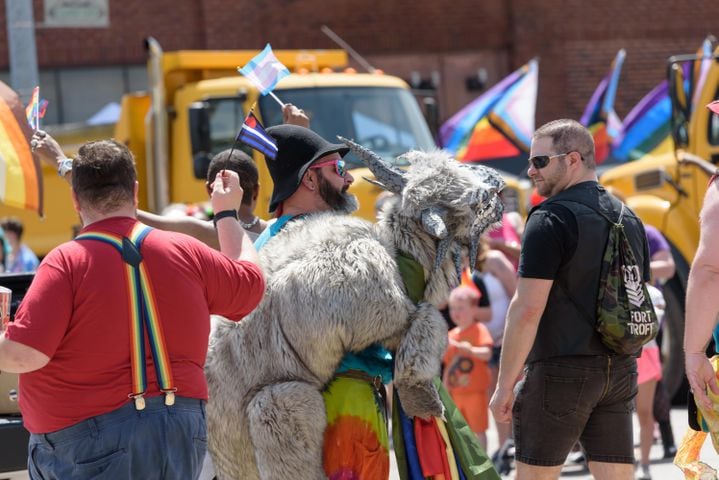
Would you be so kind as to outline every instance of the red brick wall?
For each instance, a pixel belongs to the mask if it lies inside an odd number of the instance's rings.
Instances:
[[[131,64],[144,63],[143,38],[152,34],[167,51],[184,48],[202,49],[261,48],[269,40],[275,48],[335,48],[335,44],[319,30],[325,23],[380,69],[408,78],[413,69],[428,77],[434,70],[441,74],[439,97],[445,119],[479,93],[466,91],[464,79],[481,67],[488,69],[490,85],[534,56],[540,56],[540,80],[537,124],[562,116],[578,118],[619,47],[625,47],[627,55],[617,97],[617,110],[621,117],[650,89],[665,77],[665,58],[671,54],[695,52],[707,32],[718,32],[719,4],[716,0],[604,0],[597,2],[574,0],[459,0],[444,2],[433,0],[396,0],[389,2],[368,2],[364,0],[274,0],[267,2],[239,0],[110,0],[110,27],[106,29],[62,29],[38,27],[36,33],[39,68]],[[0,27],[0,69],[7,69],[7,30]],[[43,23],[43,0],[34,0],[35,22]],[[0,7],[0,25],[5,24],[5,9]]]

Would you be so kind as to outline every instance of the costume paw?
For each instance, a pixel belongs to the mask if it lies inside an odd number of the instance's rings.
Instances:
[[[405,412],[409,417],[413,417],[417,416],[426,420],[432,417],[444,417],[444,407],[441,402],[437,391],[432,382],[422,382],[422,383],[410,385],[396,385],[401,404]]]

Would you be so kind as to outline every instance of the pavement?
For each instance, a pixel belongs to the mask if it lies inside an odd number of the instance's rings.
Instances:
[[[663,459],[663,448],[660,441],[653,445],[650,455],[651,463],[650,468],[653,480],[685,480],[682,472],[673,464],[671,459]],[[674,408],[671,413],[671,419],[675,440],[678,445],[688,429],[686,408]],[[583,465],[568,463],[563,467],[561,478],[580,480],[590,480],[594,478]],[[715,468],[719,468],[719,455],[714,449],[708,437],[701,451],[701,460]],[[488,450],[493,453],[497,448],[497,441],[495,433],[491,427],[488,433]],[[639,458],[639,427],[635,417],[635,426],[634,431],[636,448],[635,453],[636,458]],[[396,470],[394,455],[392,453],[391,458],[392,463],[390,480],[399,480],[399,476]],[[514,471],[510,475],[501,477],[505,479],[514,479]]]
[[[684,480],[682,473],[673,463],[671,459],[663,459],[663,448],[660,442],[654,444],[650,453],[651,463],[651,473],[654,480]],[[688,429],[686,408],[676,408],[671,410],[671,419],[675,440],[678,445]],[[579,465],[567,462],[562,471],[561,478],[580,480],[590,480],[594,478],[583,465]],[[719,468],[719,454],[714,449],[708,437],[701,451],[701,460],[715,468]],[[497,439],[494,430],[490,428],[488,432],[488,450],[493,453],[497,448]],[[208,458],[200,478],[204,480],[211,480],[214,476],[211,465]],[[397,471],[393,451],[390,455],[391,463],[390,480],[400,480]],[[634,430],[636,451],[634,456],[639,457],[638,424],[635,417],[635,426]],[[9,478],[21,480],[28,478],[26,472],[17,472],[15,476]],[[514,473],[501,477],[505,479],[514,479]]]

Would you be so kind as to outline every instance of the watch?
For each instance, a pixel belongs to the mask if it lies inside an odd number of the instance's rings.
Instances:
[[[64,178],[67,173],[72,170],[72,164],[73,160],[69,158],[63,158],[65,159],[59,161],[58,164],[58,175],[62,178]]]

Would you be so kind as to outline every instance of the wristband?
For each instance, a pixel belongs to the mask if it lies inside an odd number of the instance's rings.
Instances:
[[[67,173],[72,170],[72,159],[66,158],[58,162],[58,175],[62,178],[64,178]]]
[[[214,215],[213,220],[215,227],[217,227],[217,223],[220,219],[228,217],[231,217],[238,221],[238,215],[236,210],[224,210],[219,212],[218,212]]]

